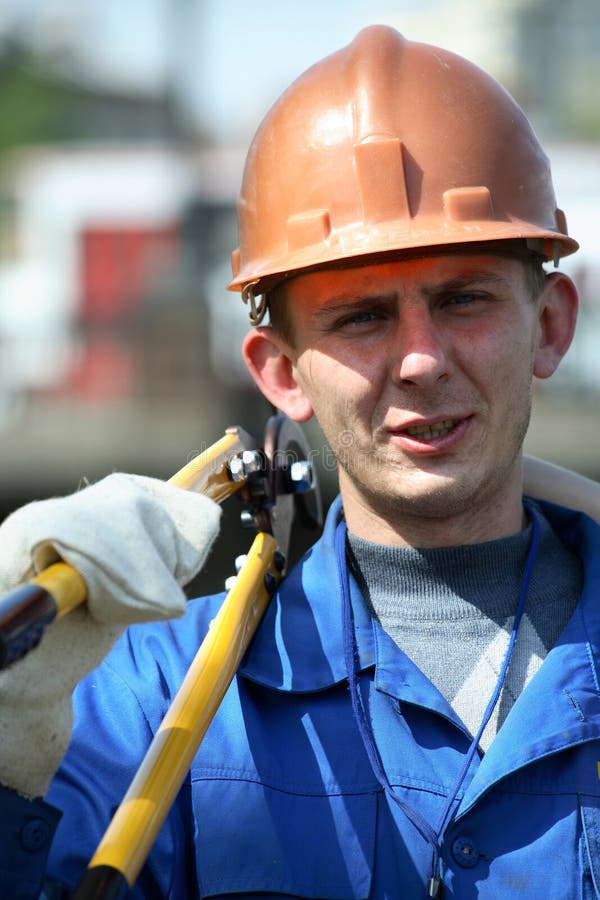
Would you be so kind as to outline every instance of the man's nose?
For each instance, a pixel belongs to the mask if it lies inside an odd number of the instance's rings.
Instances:
[[[446,341],[428,311],[420,309],[407,312],[400,317],[393,351],[394,357],[392,369],[392,378],[397,383],[408,384],[424,387],[431,387],[449,376],[451,368]]]

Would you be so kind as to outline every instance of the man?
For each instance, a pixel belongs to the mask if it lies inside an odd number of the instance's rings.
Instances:
[[[375,26],[301,76],[269,113],[250,149],[240,203],[240,249],[234,256],[234,282],[250,303],[254,328],[244,340],[244,360],[264,395],[297,422],[317,416],[339,464],[340,498],[330,510],[323,537],[283,581],[212,725],[133,891],[139,897],[355,898],[472,897],[593,897],[600,882],[600,709],[596,658],[600,635],[597,603],[600,530],[589,518],[556,506],[522,500],[522,443],[527,428],[533,377],[549,378],[570,346],[578,299],[570,278],[541,266],[577,249],[555,204],[547,162],[523,114],[497,84],[468,62],[436,48],[410,43],[391,29]],[[19,780],[18,749],[0,771],[7,854],[11,854],[11,890],[36,897],[58,812],[63,811],[47,865],[47,882],[73,890],[218,607],[221,597],[193,601],[181,621],[133,626],[76,692],[74,739],[43,803],[42,795],[62,752],[44,753],[49,771],[36,778],[39,758]],[[47,543],[83,570],[90,589],[91,616],[107,623],[101,637],[82,622],[94,666],[115,636],[110,623],[173,615],[151,596],[117,559],[123,539],[163,578],[160,561],[182,582],[194,572],[217,527],[212,513],[204,531],[193,531],[197,507],[180,508],[176,492],[128,480],[103,490],[17,516],[5,529],[25,561]],[[82,541],[94,509],[109,509],[117,496],[115,570],[95,580],[101,551]],[[6,694],[24,702],[10,720],[14,746],[25,706],[30,729],[41,717],[24,687],[24,661],[8,674]],[[55,630],[30,657],[30,667],[51,678],[44,645],[68,646]],[[598,493],[586,484],[589,512],[598,511]],[[50,714],[47,732],[69,730]],[[63,524],[75,508],[78,529]],[[272,324],[259,324],[268,305]],[[129,539],[117,533],[124,520]]]

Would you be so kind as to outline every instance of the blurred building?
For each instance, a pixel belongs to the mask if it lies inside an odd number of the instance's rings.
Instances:
[[[525,0],[517,4],[514,13],[514,58],[517,72],[516,87],[521,101],[535,117],[539,128],[545,133],[555,136],[559,135],[587,141],[600,141],[600,108],[596,87],[600,82],[600,3],[596,0]]]
[[[246,326],[238,298],[228,295],[221,277],[218,297],[213,286],[235,237],[234,214],[235,181],[226,166],[240,154],[182,153],[165,146],[76,147],[72,145],[19,152],[5,171],[4,196],[10,198],[11,216],[0,223],[11,235],[1,242],[12,250],[0,259],[0,439],[4,447],[0,489],[14,491],[17,484],[59,489],[71,481],[116,467],[158,473],[178,468],[203,442],[210,443],[242,413],[247,428],[265,411],[246,378],[226,376],[236,371],[239,341]],[[230,315],[210,311],[227,306]]]

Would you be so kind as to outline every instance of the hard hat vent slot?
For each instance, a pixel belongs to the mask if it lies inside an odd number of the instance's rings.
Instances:
[[[558,207],[555,212],[555,218],[557,231],[567,236],[568,232],[566,216],[563,210]]]
[[[300,213],[288,217],[286,221],[286,228],[288,247],[290,251],[299,249],[325,241],[331,233],[331,223],[329,212],[323,209],[319,209]]]
[[[406,218],[411,216],[404,168],[402,142],[396,137],[371,137],[354,146],[354,155],[359,188],[365,223],[370,224]]]
[[[466,187],[447,190],[443,193],[444,210],[447,219],[460,222],[469,221],[483,221],[495,219],[491,194],[487,187],[481,187]]]

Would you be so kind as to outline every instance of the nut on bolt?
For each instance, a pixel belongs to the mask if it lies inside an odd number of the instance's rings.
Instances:
[[[255,526],[254,517],[252,513],[248,510],[243,510],[240,514],[240,521],[243,528],[252,528]]]
[[[257,450],[244,450],[242,453],[235,456],[229,461],[228,466],[229,474],[234,482],[244,481],[251,475],[262,471],[262,461],[260,452]]]
[[[307,460],[300,460],[292,463],[290,467],[289,474],[290,486],[293,493],[303,493],[314,488],[314,476],[312,464]]]

